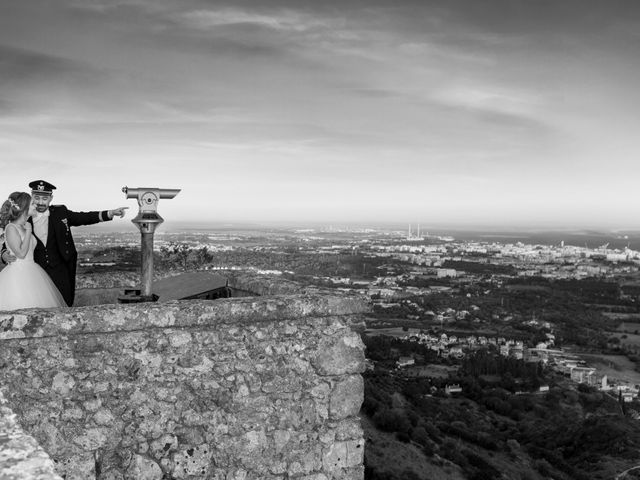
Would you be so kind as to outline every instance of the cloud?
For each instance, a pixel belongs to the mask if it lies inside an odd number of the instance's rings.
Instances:
[[[215,10],[197,10],[187,12],[179,16],[187,27],[205,30],[224,25],[252,24],[274,30],[300,32],[315,28],[326,28],[331,26],[329,22],[292,10],[283,10],[277,13],[266,14],[237,8],[224,8]]]
[[[83,63],[58,56],[50,55],[0,44],[0,87],[4,88],[34,82],[53,82],[67,80],[71,77],[75,80],[92,81],[100,78],[101,74],[95,68]]]
[[[628,177],[633,178],[632,152],[637,151],[637,68],[634,62],[634,15],[613,0],[610,7],[592,8],[582,1],[490,0],[481,3],[468,0],[349,0],[79,0],[7,2],[0,23],[0,147],[3,158],[14,158],[56,173],[64,170],[70,183],[83,183],[76,175],[106,175],[105,166],[115,166],[135,181],[147,172],[136,166],[140,158],[154,159],[154,179],[163,184],[168,177],[188,190],[208,192],[202,172],[213,171],[215,180],[233,191],[243,186],[248,204],[278,193],[274,185],[298,185],[300,193],[322,213],[329,190],[350,210],[359,198],[397,201],[396,211],[428,211],[417,204],[459,201],[454,210],[479,204],[504,185],[528,193],[546,189],[553,180],[540,166],[554,163],[553,175],[564,188],[576,181],[577,164],[595,163],[597,150],[619,176],[621,161],[611,144],[628,152]],[[53,157],[66,160],[67,167],[45,163]],[[598,180],[614,186],[613,181],[598,169]],[[571,126],[576,148],[564,131]],[[262,185],[264,196],[253,192]]]
[[[62,57],[4,45],[0,45],[0,118],[17,118],[37,116],[40,120],[51,117],[51,112],[70,102],[80,102],[87,91],[103,85],[105,78],[105,72],[86,63]]]
[[[450,87],[434,93],[432,98],[438,102],[478,112],[484,112],[496,118],[500,117],[539,122],[539,112],[542,107],[540,96],[525,92],[508,91],[503,88],[484,88],[479,85],[469,87]]]
[[[301,3],[269,5],[255,2],[232,3],[228,5],[218,3],[215,7],[206,2],[198,7],[169,5],[165,3],[163,7],[152,5],[140,20],[140,28],[129,32],[134,36],[147,35],[155,41],[159,41],[168,48],[183,51],[190,50],[211,55],[220,54],[230,57],[236,55],[243,58],[260,57],[301,62],[312,68],[320,56],[340,52],[356,54],[365,50],[368,39],[361,37],[357,20],[350,18],[352,10],[338,10],[331,8],[318,8],[314,5],[305,6]],[[140,10],[146,7],[136,6]]]
[[[156,5],[129,4],[117,10],[106,12],[105,17],[115,25],[122,37],[132,44],[152,51],[162,49],[169,55],[173,52],[179,54],[195,54],[212,58],[217,56],[238,61],[255,58],[288,58],[291,54],[289,35],[280,35],[288,30],[295,31],[295,18],[280,18],[276,16],[262,15],[236,9],[183,11],[185,9]]]

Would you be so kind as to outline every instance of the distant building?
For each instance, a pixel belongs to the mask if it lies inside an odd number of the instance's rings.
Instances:
[[[455,278],[457,275],[457,273],[455,269],[437,269],[436,271],[438,279],[439,278],[447,278],[447,277],[451,278]]]
[[[621,395],[623,402],[627,403],[633,401],[634,397],[635,396],[633,392],[629,391],[624,391],[626,392],[622,392]]]
[[[509,356],[511,356],[515,358],[520,360],[524,358],[523,348],[521,347],[514,347],[509,350]]]
[[[464,358],[465,354],[462,348],[460,347],[451,347],[449,351],[449,355],[459,359]]]
[[[596,385],[597,381],[596,376],[596,369],[591,367],[582,367],[576,366],[571,368],[570,375],[571,380],[580,383],[584,383],[590,385]]]
[[[449,395],[456,393],[461,393],[462,391],[462,387],[458,384],[452,384],[450,385],[446,385],[445,388],[445,392],[448,396]]]
[[[399,368],[410,366],[415,364],[415,360],[413,357],[403,356],[397,360],[396,365]]]

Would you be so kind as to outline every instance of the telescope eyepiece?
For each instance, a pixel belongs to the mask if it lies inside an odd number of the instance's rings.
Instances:
[[[152,187],[148,187],[130,188],[126,186],[121,189],[127,198],[137,198],[139,202],[153,203],[149,199],[173,199],[182,189],[171,189]]]

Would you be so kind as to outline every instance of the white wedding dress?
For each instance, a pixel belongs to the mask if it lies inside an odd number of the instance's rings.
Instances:
[[[32,234],[28,252],[23,259],[17,258],[3,269],[0,273],[0,311],[5,311],[26,308],[48,308],[66,306],[63,297],[49,276],[34,260],[33,256],[37,241]],[[19,228],[12,224],[8,224],[5,228],[15,228],[23,240],[24,234]],[[11,250],[7,244],[8,250],[15,255]]]

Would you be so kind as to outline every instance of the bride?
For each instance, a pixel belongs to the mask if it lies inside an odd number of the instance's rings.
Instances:
[[[33,253],[37,243],[36,237],[32,233],[32,224],[27,220],[35,210],[32,204],[30,195],[25,192],[13,192],[0,208],[0,227],[4,228],[5,243],[8,249],[16,256],[16,260],[0,271],[0,311],[4,311],[25,308],[46,308],[66,306],[62,296],[48,275],[38,264],[34,262]]]

